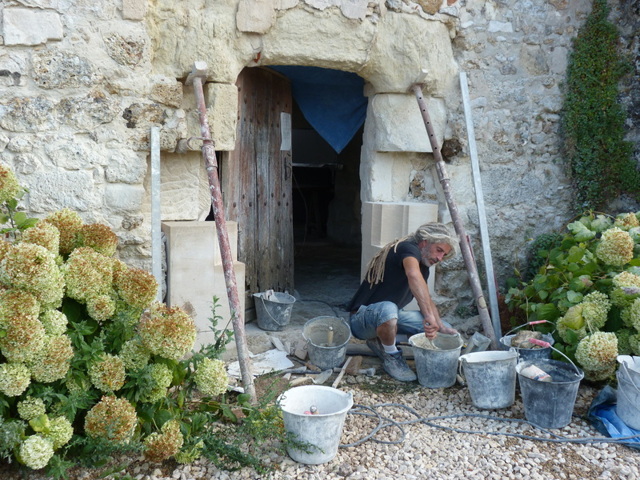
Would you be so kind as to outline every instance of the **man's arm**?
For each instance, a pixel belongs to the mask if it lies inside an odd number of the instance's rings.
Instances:
[[[436,307],[431,298],[427,282],[425,280],[420,269],[420,264],[415,257],[405,257],[403,260],[403,266],[408,279],[409,287],[413,295],[417,302],[424,319],[425,335],[429,338],[434,338],[439,330],[443,330],[443,325]]]

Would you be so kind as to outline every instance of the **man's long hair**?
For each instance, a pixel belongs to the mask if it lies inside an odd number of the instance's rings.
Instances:
[[[443,223],[432,222],[423,225],[418,228],[416,232],[393,241],[384,246],[370,261],[367,268],[366,281],[371,285],[379,283],[383,280],[386,260],[389,252],[392,248],[395,253],[398,243],[409,240],[413,240],[417,244],[424,240],[431,244],[440,243],[449,245],[452,249],[442,259],[447,260],[455,255],[458,243],[458,240]]]

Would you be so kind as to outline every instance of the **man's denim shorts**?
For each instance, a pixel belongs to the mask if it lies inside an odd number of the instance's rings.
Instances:
[[[371,339],[377,337],[376,331],[377,327],[390,320],[396,318],[398,319],[398,328],[397,333],[401,334],[405,334],[409,336],[424,332],[423,317],[420,311],[414,310],[406,311],[398,308],[395,303],[384,301],[366,306],[362,306],[354,313],[350,314],[350,323],[352,334],[357,338],[363,340]]]

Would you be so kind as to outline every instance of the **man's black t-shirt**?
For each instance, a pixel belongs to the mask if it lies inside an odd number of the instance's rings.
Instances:
[[[398,243],[394,253],[393,247],[388,253],[385,264],[384,276],[381,282],[372,286],[365,279],[347,307],[347,311],[355,311],[362,305],[368,305],[384,301],[390,301],[396,304],[400,310],[413,299],[413,295],[409,287],[408,280],[402,263],[404,258],[409,257],[413,257],[417,259],[420,264],[420,270],[426,282],[429,275],[429,268],[421,262],[421,256],[420,251],[415,241],[409,240]]]

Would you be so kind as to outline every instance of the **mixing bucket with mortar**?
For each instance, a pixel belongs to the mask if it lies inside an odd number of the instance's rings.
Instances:
[[[508,350],[513,348],[519,355],[520,361],[528,360],[532,360],[540,358],[545,359],[549,359],[551,355],[552,346],[554,342],[552,334],[538,334],[541,336],[541,340],[549,344],[549,346],[533,345],[529,348],[515,346],[512,342],[518,335],[511,333],[523,327],[533,325],[545,323],[552,323],[545,320],[537,320],[516,327],[500,338],[500,343],[502,347]]]
[[[278,331],[283,330],[290,320],[292,308],[296,298],[287,293],[268,291],[254,294],[257,319],[258,326],[263,330],[272,331]]]
[[[484,352],[474,352],[463,355],[459,358],[468,387],[472,402],[475,407],[483,409],[499,409],[511,406],[515,402],[516,366],[518,355],[515,351],[488,351]]]
[[[339,366],[344,363],[346,355],[346,346],[351,337],[351,331],[349,325],[342,319],[338,317],[326,316],[319,316],[308,321],[304,324],[302,335],[307,342],[307,346],[310,362],[323,370],[331,369]]]
[[[438,332],[436,338],[429,340],[423,332],[409,337],[409,343],[412,347],[414,355],[416,371],[420,385],[430,388],[444,388],[452,386],[456,380],[456,376],[458,360],[463,342],[459,334],[454,335],[444,334]]]
[[[330,387],[315,385],[309,386],[294,387],[280,395],[278,402],[283,414],[285,430],[299,445],[287,445],[287,452],[292,459],[300,463],[309,464],[319,464],[328,462],[336,456],[338,449],[346,416],[353,404],[352,394]]]

